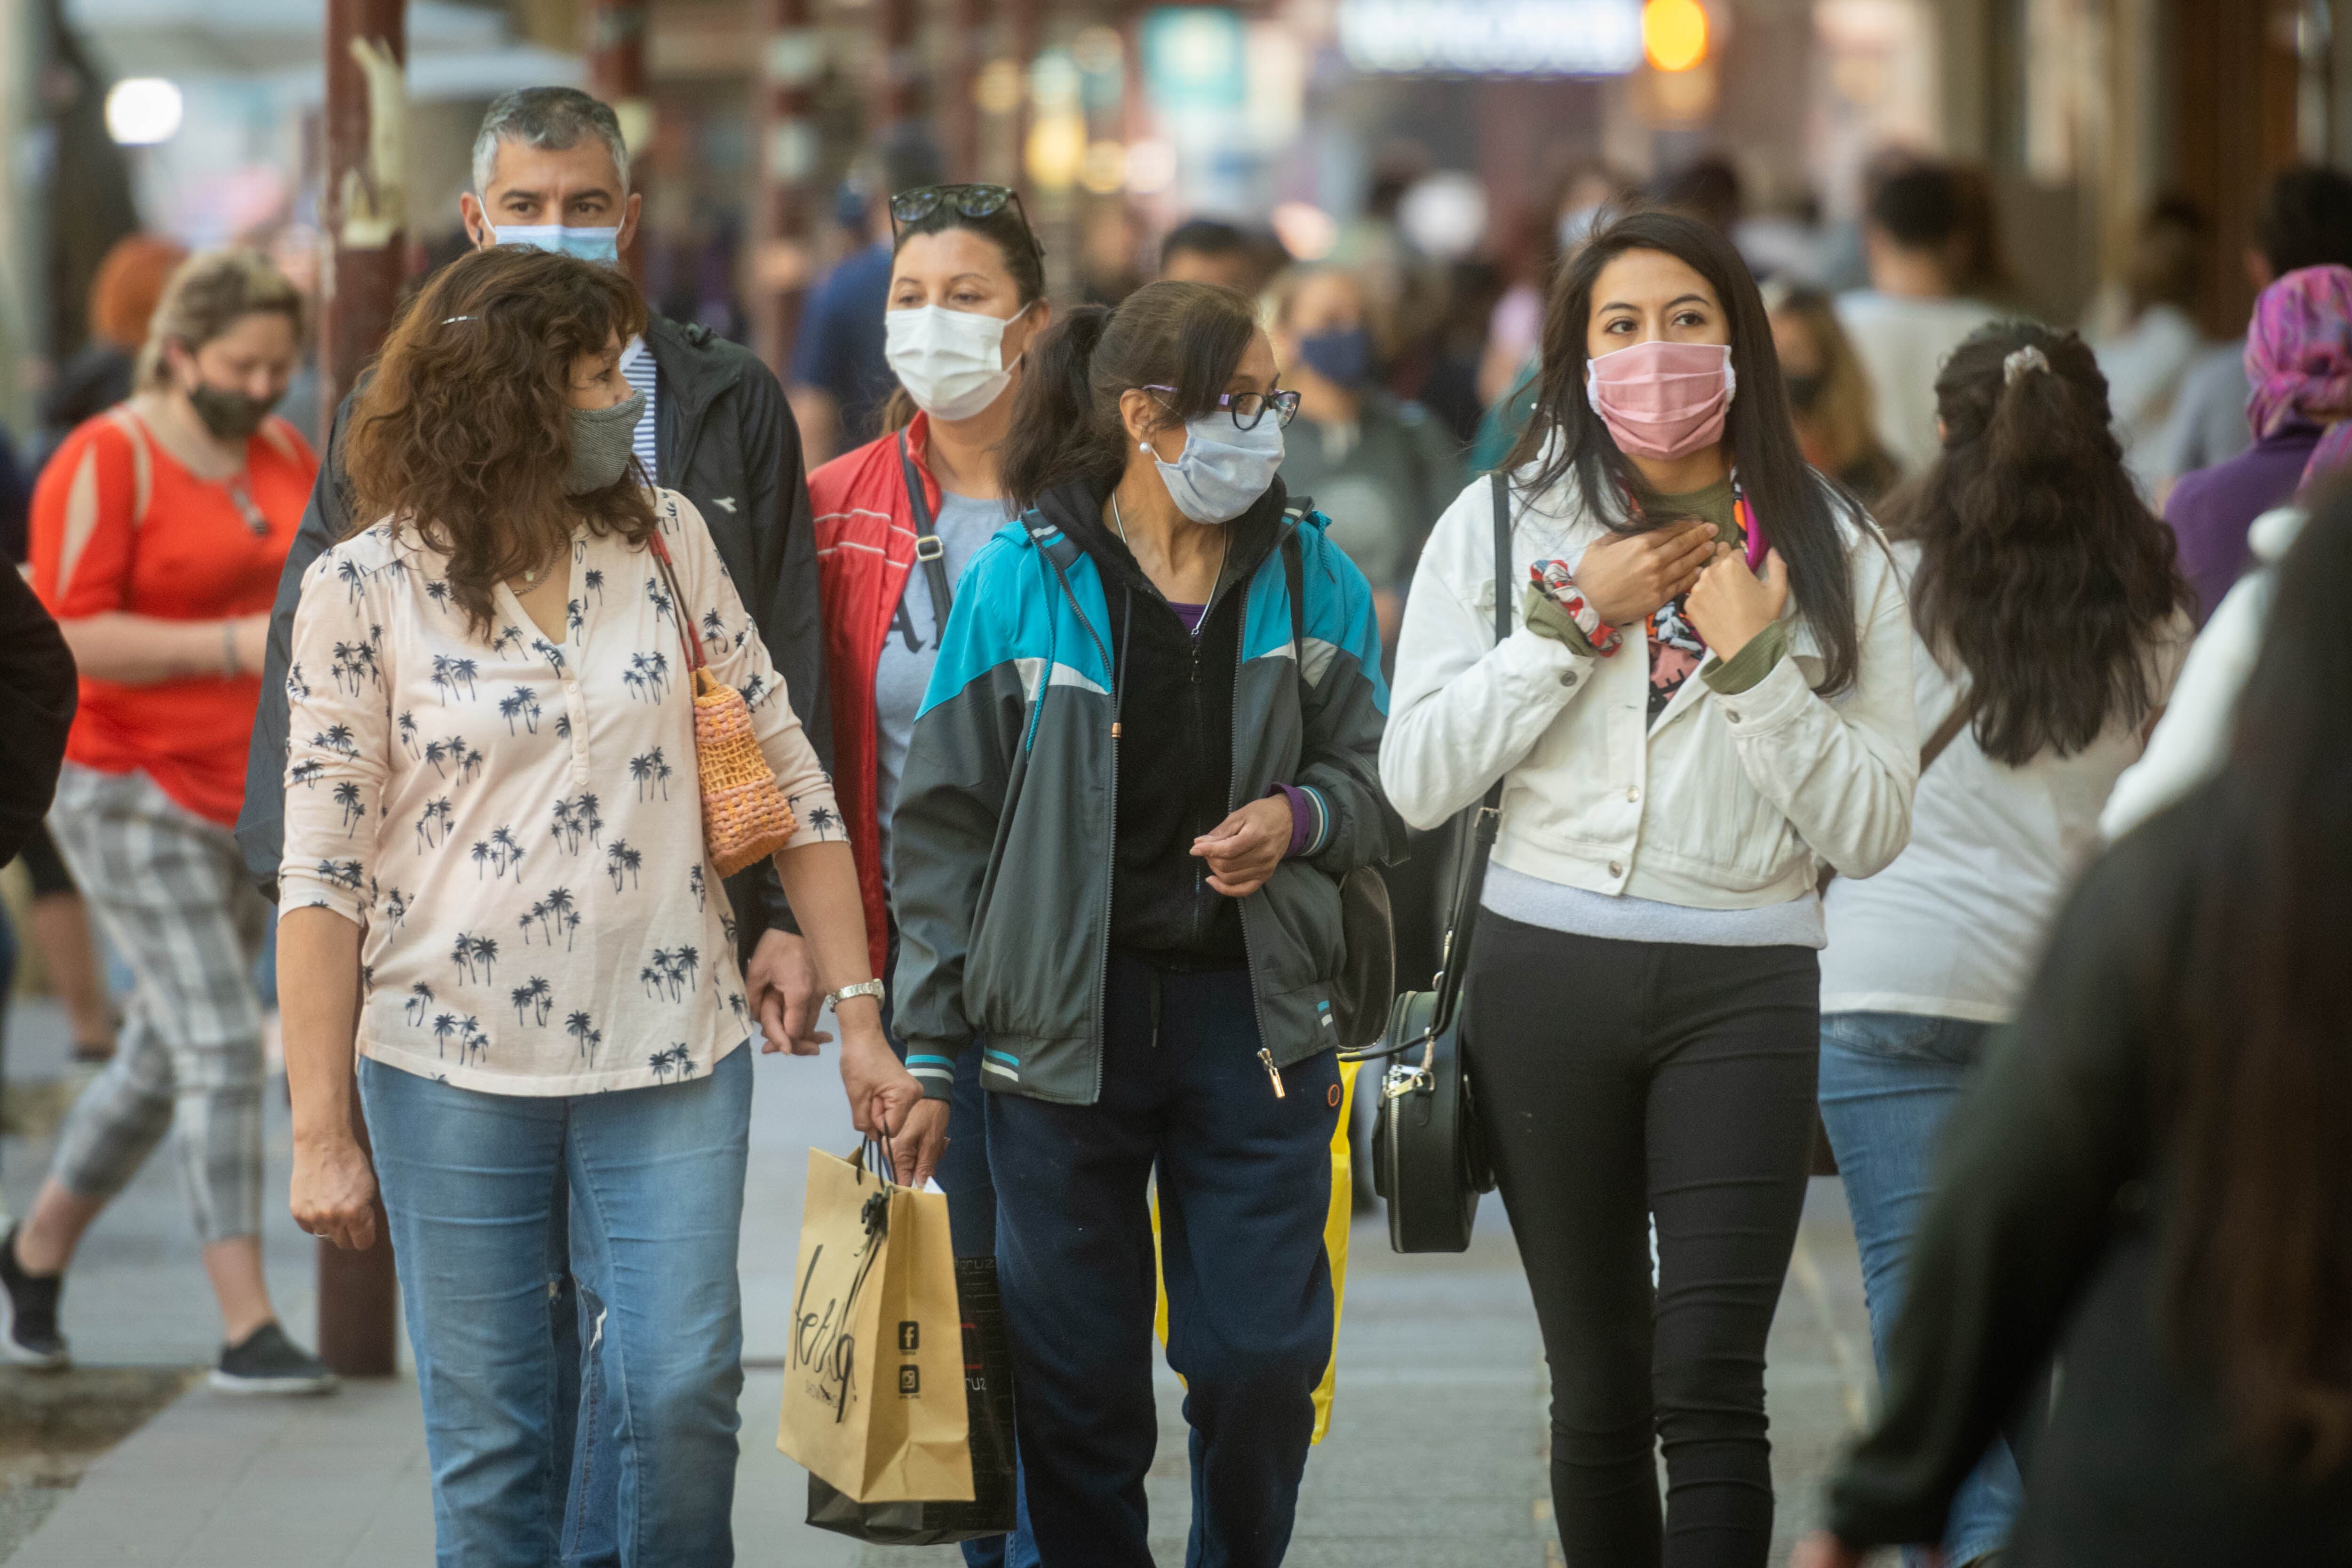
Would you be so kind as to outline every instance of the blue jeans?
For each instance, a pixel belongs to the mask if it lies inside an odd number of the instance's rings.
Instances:
[[[733,1562],[730,1515],[736,1468],[741,1334],[737,1260],[747,1153],[752,1052],[739,1048],[698,1080],[587,1096],[541,1098],[482,1094],[362,1060],[359,1079],[391,1230],[424,1407],[441,1568],[547,1568],[577,1550],[568,1540],[593,1497],[608,1497],[614,1561],[630,1568],[723,1568]],[[567,1376],[558,1336],[551,1333],[551,1280],[567,1270],[576,1279],[592,1376]],[[577,1428],[596,1437],[567,1453],[568,1390],[584,1385]],[[569,1188],[569,1258],[558,1258],[551,1216]]]
[[[1934,1161],[1941,1128],[1980,1053],[1991,1025],[1918,1015],[1844,1012],[1822,1016],[1818,1103],[1842,1175],[1860,1252],[1875,1360],[1882,1380],[1887,1372],[1886,1342],[1903,1303],[1907,1247],[1933,1184]],[[1942,1546],[1953,1568],[2002,1546],[2021,1502],[2022,1482],[2008,1441],[1998,1436],[1955,1496]],[[1926,1553],[1906,1548],[1907,1568],[1926,1568]]]

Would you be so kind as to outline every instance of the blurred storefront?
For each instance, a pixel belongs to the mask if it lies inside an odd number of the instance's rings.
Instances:
[[[1892,148],[1965,158],[1983,167],[2006,234],[2020,306],[2070,321],[2116,271],[2141,213],[2160,193],[2184,193],[2208,213],[2213,234],[2201,314],[2217,335],[2242,321],[2247,291],[2236,264],[2263,176],[2292,161],[2352,158],[2352,19],[2346,0],[1269,0],[1242,5],[1159,5],[1076,0],[409,0],[409,230],[421,253],[447,239],[473,123],[491,94],[520,82],[581,80],[623,99],[649,205],[637,268],[660,308],[783,353],[797,293],[856,237],[834,222],[842,182],[870,176],[872,153],[896,127],[925,126],[951,175],[1018,184],[1050,243],[1055,289],[1074,295],[1149,269],[1155,237],[1185,216],[1219,215],[1272,232],[1297,258],[1394,245],[1439,264],[1476,257],[1507,272],[1541,253],[1564,174],[1590,163],[1641,181],[1715,157],[1736,174],[1748,234],[1775,264],[1852,282],[1852,226],[1868,168]],[[110,82],[163,82],[177,108],[169,130],[126,150],[140,221],[201,243],[303,225],[314,210],[321,0],[69,0],[63,18]],[[0,350],[20,362],[53,344],[42,246],[31,196],[51,165],[21,152],[58,119],[40,68],[10,48],[0,99],[12,155],[2,180]],[[0,0],[7,38],[37,41],[44,0]]]

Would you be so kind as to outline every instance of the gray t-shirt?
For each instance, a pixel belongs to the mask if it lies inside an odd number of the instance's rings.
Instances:
[[[918,561],[911,565],[897,612],[881,650],[875,676],[877,743],[877,804],[886,888],[890,884],[890,824],[914,721],[920,708],[935,661],[943,618],[934,612],[928,568]],[[957,580],[974,554],[1009,520],[1003,502],[996,499],[973,499],[942,491],[935,528],[945,550],[944,565],[950,582]]]

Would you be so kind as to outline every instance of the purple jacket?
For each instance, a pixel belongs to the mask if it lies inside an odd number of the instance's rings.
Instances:
[[[2323,433],[2317,427],[2296,424],[2271,437],[2260,437],[2240,456],[2182,476],[2170,493],[2164,514],[2178,542],[2179,564],[2198,598],[2197,620],[2200,626],[2240,575],[2248,559],[2248,529],[2257,516],[2294,498],[2305,467]]]

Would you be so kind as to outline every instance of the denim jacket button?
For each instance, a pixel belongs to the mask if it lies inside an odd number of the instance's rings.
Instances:
[[[1621,862],[1612,860],[1608,866],[1609,874],[1613,878],[1622,877],[1624,872]]]
[[[1559,679],[1559,684],[1564,688],[1572,688],[1578,683],[1579,676],[1573,671],[1569,671],[1561,674]]]

